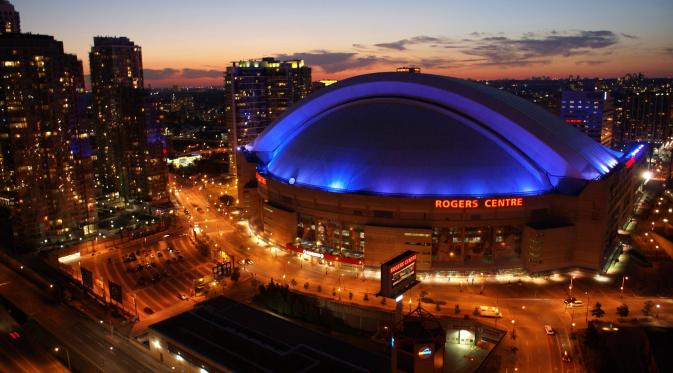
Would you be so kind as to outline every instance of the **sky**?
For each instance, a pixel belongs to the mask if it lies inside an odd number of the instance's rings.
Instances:
[[[234,61],[270,56],[283,59],[302,58],[313,68],[313,79],[340,79],[369,72],[390,71],[399,66],[417,65],[423,72],[475,79],[524,78],[535,76],[566,77],[570,75],[593,77],[618,77],[630,72],[641,72],[650,77],[673,77],[673,1],[669,0],[498,0],[373,1],[365,0],[298,1],[160,0],[10,0],[20,13],[22,31],[52,35],[63,42],[65,51],[79,56],[88,75],[88,53],[96,35],[126,36],[142,47],[146,85],[157,87],[176,85],[185,86],[223,85],[222,71]]]

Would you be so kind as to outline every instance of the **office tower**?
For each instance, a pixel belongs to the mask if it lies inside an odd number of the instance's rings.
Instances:
[[[0,33],[20,33],[20,19],[19,12],[16,11],[14,7],[9,1],[5,0],[0,0]]]
[[[259,60],[251,60],[235,62],[225,70],[225,113],[230,145],[232,149],[252,142],[270,123],[284,112],[287,108],[307,95],[311,88],[311,68],[305,65],[303,60],[280,61],[269,57]],[[230,159],[230,171],[234,173],[235,165],[233,159]]]
[[[80,107],[84,84],[81,61],[77,60],[76,56],[64,53],[62,43],[50,36],[18,33],[0,34],[0,184],[0,202],[4,208],[7,227],[3,228],[3,234],[10,230],[12,234],[2,237],[12,241],[11,246],[25,248],[76,240],[96,232],[96,210],[92,192],[91,153],[83,147],[88,139],[88,134],[79,130],[83,124]]]
[[[141,48],[125,37],[95,37],[90,54],[91,79],[94,113],[96,122],[97,164],[96,182],[101,194],[101,202],[108,205],[120,205],[125,202],[167,202],[166,183],[166,168],[157,164],[165,161],[163,150],[157,151],[158,144],[166,142],[161,139],[161,131],[156,129],[160,115],[151,112],[156,107],[152,103],[153,99],[143,90],[143,77]],[[157,189],[160,183],[164,184],[163,191]]]
[[[628,91],[616,98],[615,102],[616,110],[615,119],[613,127],[613,141],[617,149],[622,148],[633,142],[644,141],[655,144],[660,144],[670,139],[671,135],[672,117],[671,93],[665,90],[659,90],[655,88],[649,88],[645,90],[637,91],[632,90]]]
[[[396,68],[396,72],[417,73],[421,73],[421,68],[419,67],[410,66],[406,66],[404,67],[400,67]]]
[[[324,80],[315,81],[311,83],[311,92],[314,92],[318,90],[333,84],[337,82],[337,80],[329,79],[322,79]]]
[[[601,143],[601,134],[603,126],[603,106],[605,98],[605,93],[597,91],[563,91],[561,97],[561,117],[564,121],[580,130],[596,141]]]

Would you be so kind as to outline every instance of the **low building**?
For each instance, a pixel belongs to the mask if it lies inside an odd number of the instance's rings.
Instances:
[[[150,353],[157,359],[177,371],[193,373],[241,371],[245,372],[383,372],[391,370],[389,357],[360,349],[323,334],[305,328],[269,313],[224,297],[218,297],[199,304],[192,310],[151,325],[148,332]]]

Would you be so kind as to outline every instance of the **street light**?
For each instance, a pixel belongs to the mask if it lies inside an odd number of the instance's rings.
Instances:
[[[69,351],[66,347],[65,352],[66,350],[66,355],[68,364],[68,368],[71,373],[72,371],[72,369],[69,355]],[[57,345],[54,349],[53,349],[55,353],[58,353],[60,349]]]
[[[656,304],[656,311],[655,318],[658,318],[658,314],[661,306],[659,305],[661,304]]]
[[[628,280],[628,276],[623,276],[622,283],[620,289],[620,298],[623,298],[623,293],[624,289],[625,281]]]
[[[575,279],[575,275],[573,274],[571,277],[571,279],[569,287],[569,295],[572,299],[573,280]]]

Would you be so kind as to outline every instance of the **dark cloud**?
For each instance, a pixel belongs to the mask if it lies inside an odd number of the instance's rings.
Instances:
[[[600,30],[594,31],[560,32],[556,31],[544,34],[527,33],[520,38],[511,38],[503,36],[485,36],[472,42],[472,46],[462,50],[463,53],[484,58],[486,64],[497,65],[515,65],[548,63],[550,57],[562,56],[566,57],[570,56],[587,54],[594,50],[606,48],[613,46],[619,42],[619,37],[611,31]]]
[[[182,70],[182,77],[187,79],[208,78],[212,78],[223,77],[223,70],[218,70],[208,69],[210,70],[196,69],[186,68]]]
[[[171,68],[155,69],[146,69],[144,71],[144,78],[147,80],[181,79],[215,78],[222,77],[223,70],[207,69],[194,69],[190,68],[178,69]]]
[[[160,80],[170,78],[178,74],[180,71],[176,69],[170,68],[156,69],[152,69],[145,68],[143,71],[143,75],[145,79],[150,80]]]
[[[281,54],[276,56],[280,60],[297,59],[302,59],[310,66],[320,66],[326,73],[334,73],[352,69],[356,69],[374,65],[382,62],[386,62],[387,57],[381,57],[370,55],[360,55],[354,52],[337,52],[321,50],[306,52],[300,52],[292,54]]]
[[[581,60],[574,62],[578,65],[586,65],[593,66],[603,64],[609,61],[605,60]]]
[[[624,33],[619,34],[623,37],[630,39],[638,39],[638,37],[637,36],[625,33]]]
[[[671,55],[669,56],[673,57],[673,47],[668,47],[670,48],[665,48],[663,49],[663,53],[666,54]]]
[[[450,43],[450,41],[444,38],[421,35],[406,39],[402,39],[397,41],[385,43],[380,43],[374,44],[374,46],[387,49],[400,50],[398,51],[407,50],[406,45],[421,44],[426,44],[430,43],[441,44]]]

